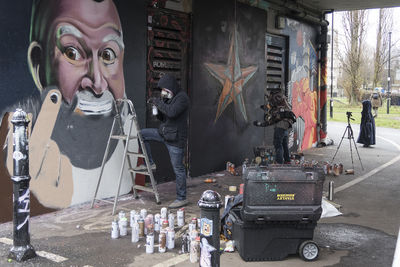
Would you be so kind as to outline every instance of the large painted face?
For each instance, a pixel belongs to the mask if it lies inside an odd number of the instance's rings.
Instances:
[[[49,26],[50,44],[47,51],[52,68],[50,78],[59,88],[66,103],[70,105],[76,95],[78,99],[75,107],[87,114],[102,114],[107,113],[111,110],[113,98],[118,99],[123,97],[125,89],[123,71],[123,65],[124,47],[121,27],[117,11],[113,3],[108,0],[97,2],[93,0],[81,0],[77,1],[65,0],[60,0],[56,8],[53,20]]]

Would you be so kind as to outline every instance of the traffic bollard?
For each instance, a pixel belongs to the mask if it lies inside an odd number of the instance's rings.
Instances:
[[[210,190],[205,190],[197,204],[201,208],[200,223],[200,240],[206,239],[207,247],[208,245],[216,249],[210,251],[211,257],[211,267],[220,267],[220,209],[223,205],[220,194],[214,191]],[[201,255],[200,266],[202,266],[202,259],[206,258],[206,255]],[[202,249],[202,253],[207,250]],[[201,243],[204,245],[204,242]]]
[[[19,262],[27,260],[36,256],[35,250],[30,243],[29,223],[30,209],[30,196],[29,183],[30,179],[29,172],[29,153],[27,134],[27,127],[30,121],[29,120],[26,113],[21,109],[17,109],[14,114],[11,121],[13,125],[13,175],[11,178],[13,182],[13,245],[7,258],[13,259]]]

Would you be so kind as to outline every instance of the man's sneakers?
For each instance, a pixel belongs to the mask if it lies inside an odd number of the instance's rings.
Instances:
[[[186,200],[176,200],[171,203],[168,207],[168,208],[173,209],[179,208],[184,206],[188,205],[189,202],[185,199]]]
[[[132,169],[135,171],[143,171],[141,172],[147,171],[147,166],[143,164],[140,165]],[[156,164],[154,163],[150,165],[151,170],[154,170],[152,171],[156,170]]]

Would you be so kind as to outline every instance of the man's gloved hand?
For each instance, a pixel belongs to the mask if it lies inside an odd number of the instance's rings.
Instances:
[[[254,126],[261,126],[261,122],[257,121],[255,121],[253,122]]]
[[[150,97],[147,101],[148,104],[155,105],[157,99],[154,97]]]

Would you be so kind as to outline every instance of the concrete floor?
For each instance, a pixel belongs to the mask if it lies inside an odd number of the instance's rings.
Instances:
[[[292,255],[282,261],[264,262],[246,262],[241,259],[238,252],[221,254],[221,266],[364,266],[391,266],[400,222],[398,190],[400,186],[399,172],[400,130],[377,128],[377,145],[371,148],[357,147],[365,169],[361,170],[360,162],[353,146],[355,175],[327,176],[324,187],[326,191],[328,182],[333,179],[337,192],[333,201],[341,206],[342,216],[320,219],[314,233],[314,239],[321,248],[320,255],[317,261],[307,263],[301,260],[298,255]],[[44,256],[43,252],[55,254],[52,260],[41,256],[22,263],[8,262],[7,256],[12,244],[12,223],[0,224],[0,266],[172,266],[197,266],[189,262],[187,254],[179,254],[179,238],[175,250],[162,254],[158,253],[146,254],[143,240],[133,245],[129,236],[114,240],[110,237],[111,222],[114,218],[111,214],[112,206],[108,204],[97,204],[93,210],[87,204],[70,208],[57,212],[31,218],[30,222],[31,242],[37,252]],[[228,190],[229,185],[239,186],[241,178],[223,171],[188,180],[188,188],[190,205],[186,209],[186,221],[193,217],[199,217],[200,213],[197,202],[202,192],[207,189],[215,190],[223,196],[233,193]],[[159,186],[162,204],[157,206],[152,195],[143,192],[140,199],[136,200],[127,195],[118,206],[118,210],[147,209],[153,214],[159,212],[160,208],[173,200],[175,193],[175,183],[167,183]],[[328,131],[336,145],[323,148],[314,148],[305,152],[306,160],[316,159],[321,162],[331,160],[346,126],[340,123],[330,123]],[[352,168],[349,145],[349,141],[344,139],[335,161],[343,163],[345,169]],[[207,178],[217,178],[217,183],[209,184],[202,182]],[[355,139],[358,135],[358,125],[353,126]]]

